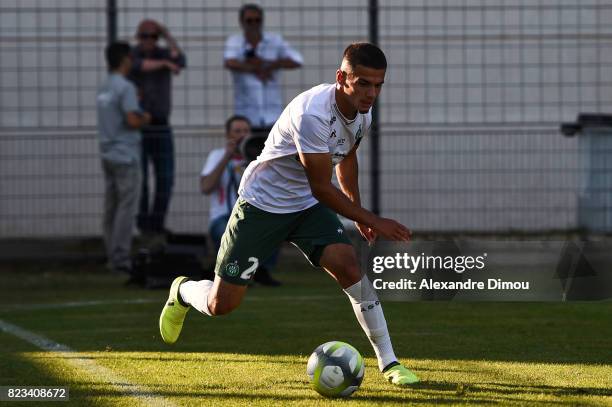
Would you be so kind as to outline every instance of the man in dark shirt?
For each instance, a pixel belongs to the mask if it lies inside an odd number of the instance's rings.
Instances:
[[[163,241],[165,220],[171,196],[174,179],[174,151],[172,131],[169,120],[171,109],[171,74],[177,74],[186,66],[186,58],[166,27],[156,21],[147,19],[139,24],[136,35],[138,43],[133,52],[133,65],[130,77],[138,89],[142,108],[151,114],[152,118],[150,125],[142,129],[143,145],[142,163],[143,173],[142,191],[137,222],[138,227],[142,233],[158,242]],[[149,201],[148,174],[149,162],[153,165],[155,184],[153,201]],[[160,37],[166,41],[167,49],[156,45]]]

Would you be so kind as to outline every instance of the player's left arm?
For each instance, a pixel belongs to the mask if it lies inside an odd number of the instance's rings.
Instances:
[[[352,201],[338,188],[332,184],[331,179],[333,169],[331,157],[331,153],[305,153],[298,151],[299,157],[306,173],[313,196],[324,205],[339,214],[353,220],[362,225],[366,225],[379,235],[387,239],[397,241],[408,241],[410,238],[410,231],[403,225],[391,219],[381,217],[363,208]]]
[[[360,206],[361,204],[358,181],[358,162],[356,152],[356,145],[339,164],[336,165],[336,175],[343,193],[352,201]]]
[[[336,175],[342,191],[352,202],[361,207],[361,203],[358,179],[358,161],[356,151],[358,146],[356,144],[348,154],[336,167]],[[361,235],[368,241],[372,241],[376,238],[376,234],[372,229],[365,225],[355,222],[355,224]]]

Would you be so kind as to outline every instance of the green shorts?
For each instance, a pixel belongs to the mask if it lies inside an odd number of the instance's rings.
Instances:
[[[335,213],[319,203],[312,207],[298,212],[282,214],[271,213],[260,209],[240,198],[234,207],[222,239],[216,262],[215,273],[225,281],[240,285],[247,285],[254,275],[259,265],[265,262],[284,241],[289,241],[301,250],[313,266],[318,267],[323,250],[327,245],[337,243],[351,243],[342,224]]]

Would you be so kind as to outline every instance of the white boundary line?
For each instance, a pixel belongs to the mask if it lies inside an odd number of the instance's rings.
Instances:
[[[119,391],[135,398],[144,405],[149,406],[164,406],[171,407],[176,405],[170,401],[156,394],[146,387],[134,384],[107,368],[99,365],[87,357],[83,356],[78,352],[65,345],[55,342],[50,339],[2,320],[0,320],[0,331],[5,332],[23,340],[45,351],[57,353],[63,360],[74,368],[84,371],[91,376],[91,378],[102,383],[109,384]]]

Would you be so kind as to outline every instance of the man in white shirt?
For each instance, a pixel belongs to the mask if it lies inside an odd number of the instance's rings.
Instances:
[[[336,280],[349,298],[358,321],[373,346],[381,372],[391,383],[402,386],[418,382],[416,375],[399,363],[394,353],[382,308],[367,276],[362,276],[355,252],[336,214],[352,219],[363,237],[372,243],[378,236],[389,240],[408,241],[411,233],[406,227],[391,219],[379,217],[361,206],[358,182],[358,167],[356,150],[371,124],[371,108],[383,85],[387,64],[384,53],[372,43],[356,43],[346,47],[340,68],[336,71],[336,83],[317,86],[297,96],[285,109],[271,131],[261,155],[247,167],[239,189],[240,197],[232,212],[217,259],[215,280],[190,281],[185,277],[179,277],[173,282],[168,300],[160,317],[161,336],[166,343],[173,343],[178,339],[186,313],[192,307],[209,316],[227,314],[240,305],[259,262],[286,239],[303,252],[313,266],[322,268]],[[334,166],[341,190],[331,182]]]
[[[231,71],[234,85],[234,113],[247,117],[250,121],[254,132],[268,131],[279,117],[283,107],[280,83],[280,69],[298,69],[303,63],[302,56],[285,41],[281,35],[262,31],[264,13],[260,6],[253,4],[245,4],[240,9],[239,18],[243,33],[231,35],[226,42],[224,54],[224,66]]]
[[[249,121],[245,116],[235,115],[226,120],[225,131],[226,140],[225,147],[213,149],[208,155],[200,176],[200,188],[202,193],[210,196],[209,229],[209,235],[215,246],[215,250],[219,250],[222,236],[226,228],[232,209],[238,198],[238,189],[240,181],[248,162],[240,150],[240,143],[252,134]],[[276,264],[278,255],[278,250],[271,257],[259,266],[254,278],[256,282],[268,286],[278,286],[282,284],[271,276],[270,272]]]

